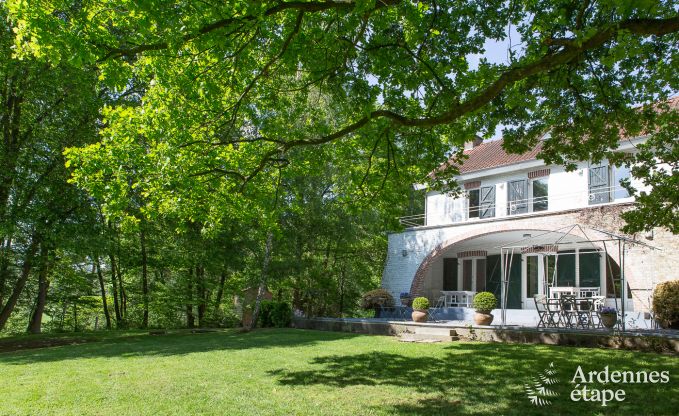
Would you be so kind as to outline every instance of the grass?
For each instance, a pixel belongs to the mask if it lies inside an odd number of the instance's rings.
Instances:
[[[257,331],[247,334],[230,331],[198,334],[183,333],[155,336],[132,333],[104,334],[80,344],[0,353],[0,415],[237,415],[242,414],[283,415],[294,414],[345,415],[515,414],[520,415],[543,414],[649,414],[676,415],[679,402],[679,361],[676,356],[597,349],[485,343],[419,344],[398,343],[394,338],[340,333],[282,329]],[[611,370],[670,371],[670,383],[664,384],[593,385],[597,388],[623,388],[626,392],[626,401],[602,406],[589,402],[573,402],[568,398],[573,386],[569,382],[579,364],[586,371],[603,369],[607,364]],[[552,387],[559,394],[548,408],[530,405],[523,386],[548,366],[553,361],[560,382]]]

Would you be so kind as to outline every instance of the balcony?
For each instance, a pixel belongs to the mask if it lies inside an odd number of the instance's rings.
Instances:
[[[407,227],[420,227],[426,225],[426,217],[424,213],[423,214],[411,215],[409,216],[399,217],[399,221],[402,226]]]

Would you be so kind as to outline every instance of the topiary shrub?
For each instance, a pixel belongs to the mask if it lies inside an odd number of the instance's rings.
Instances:
[[[416,310],[428,310],[430,305],[429,300],[425,297],[418,297],[413,300],[412,305],[413,309]]]
[[[376,318],[380,318],[381,308],[392,307],[395,305],[393,297],[387,290],[383,289],[377,289],[365,293],[360,300],[360,304],[361,308],[366,309],[374,309]]]
[[[679,280],[660,283],[656,288],[653,295],[653,312],[656,319],[663,328],[679,329]]]
[[[258,321],[259,327],[274,327],[281,328],[290,326],[292,319],[292,311],[290,305],[285,302],[270,301],[262,300],[260,306],[260,311]]]
[[[472,305],[476,312],[481,313],[489,314],[495,308],[497,304],[497,300],[494,294],[490,292],[478,292],[474,297]]]

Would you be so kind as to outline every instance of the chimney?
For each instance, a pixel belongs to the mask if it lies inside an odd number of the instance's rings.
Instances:
[[[465,142],[464,145],[464,150],[470,150],[478,146],[483,143],[483,139],[482,138],[478,136],[474,136],[474,138],[470,141]]]

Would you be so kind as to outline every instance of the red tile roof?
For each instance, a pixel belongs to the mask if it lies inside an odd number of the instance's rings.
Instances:
[[[502,148],[503,140],[494,140],[496,141],[485,142],[471,149],[463,151],[468,157],[459,167],[460,174],[470,173],[487,169],[500,167],[533,160],[537,160],[537,156],[542,147],[542,140],[531,150],[523,154],[509,154]],[[679,109],[679,95],[666,101],[669,105],[670,109]],[[453,160],[448,160],[444,165],[455,163]]]
[[[463,151],[467,157],[459,167],[460,174],[470,173],[486,169],[500,167],[537,159],[537,155],[542,148],[542,142],[539,142],[537,146],[531,150],[523,154],[509,154],[502,148],[503,140],[497,140],[495,141],[485,142],[471,149]],[[454,163],[450,159],[447,163]]]

